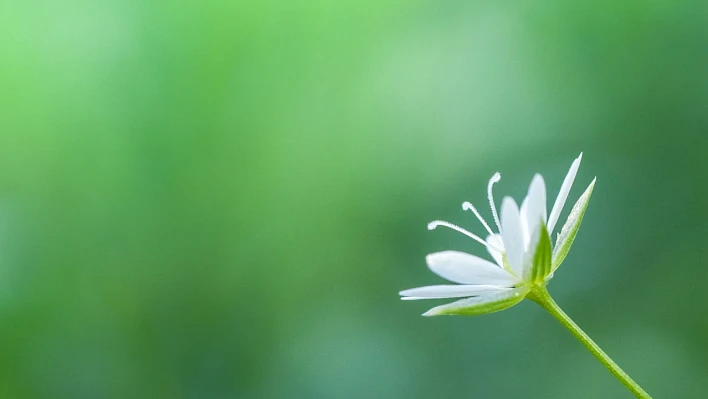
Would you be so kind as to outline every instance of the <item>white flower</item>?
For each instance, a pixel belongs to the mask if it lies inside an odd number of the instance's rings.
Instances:
[[[459,285],[435,285],[411,289],[400,292],[403,300],[451,298],[467,298],[434,308],[423,314],[427,316],[442,315],[477,315],[503,310],[521,301],[535,286],[543,286],[552,278],[553,273],[566,257],[579,228],[595,184],[595,179],[576,203],[558,237],[555,245],[551,246],[551,237],[574,181],[582,158],[582,153],[573,163],[563,183],[549,216],[547,212],[545,182],[540,174],[535,175],[520,209],[511,197],[504,197],[499,218],[492,193],[493,185],[502,178],[498,172],[490,180],[487,191],[493,217],[499,233],[495,233],[470,202],[463,203],[463,209],[472,211],[490,235],[485,240],[456,225],[442,221],[431,222],[427,227],[432,230],[442,225],[457,231],[486,246],[495,263],[470,254],[454,251],[447,251],[430,254],[426,258],[429,268],[440,276]]]

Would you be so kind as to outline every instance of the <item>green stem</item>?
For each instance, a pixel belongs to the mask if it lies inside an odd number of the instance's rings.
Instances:
[[[625,372],[561,309],[551,297],[545,287],[537,287],[529,293],[528,298],[533,300],[545,309],[563,325],[567,329],[628,389],[638,398],[643,399],[651,399],[651,396],[645,391]]]

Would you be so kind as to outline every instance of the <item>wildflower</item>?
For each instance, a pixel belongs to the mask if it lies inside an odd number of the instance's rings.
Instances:
[[[466,298],[431,309],[424,316],[449,315],[479,315],[503,310],[520,302],[537,287],[544,287],[566,257],[577,234],[595,184],[595,179],[576,203],[553,245],[551,238],[572,186],[582,159],[582,153],[572,164],[549,215],[547,211],[545,182],[541,175],[536,174],[532,180],[527,195],[520,206],[510,197],[504,197],[499,214],[493,198],[493,186],[502,178],[498,172],[490,179],[487,190],[491,210],[498,232],[494,232],[475,207],[467,201],[462,204],[463,209],[472,212],[482,224],[489,235],[485,240],[454,224],[443,221],[433,221],[427,227],[432,230],[438,227],[445,227],[458,231],[485,246],[494,262],[466,253],[455,251],[445,251],[431,254],[426,257],[427,264],[434,273],[459,285],[437,285],[415,288],[399,292],[404,300],[452,298]]]

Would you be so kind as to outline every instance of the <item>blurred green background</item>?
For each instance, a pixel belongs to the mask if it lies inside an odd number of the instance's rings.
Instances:
[[[586,154],[569,201],[574,201],[596,175],[599,181],[577,241],[549,288],[563,308],[655,398],[705,398],[708,391],[708,267],[704,245],[708,237],[708,3],[704,1],[353,1],[349,0],[206,2],[112,0],[0,1],[0,398],[628,398],[632,396],[565,330],[531,301],[497,314],[475,318],[422,318],[419,314],[442,301],[401,302],[398,290],[443,282],[425,268],[424,255],[447,248],[485,254],[478,244],[450,231],[425,231],[429,220],[448,219],[481,234],[483,228],[459,206],[465,199],[478,204],[487,217],[485,183],[497,169],[504,176],[495,193],[522,197],[534,172],[543,173],[553,198],[572,160],[582,151]]]

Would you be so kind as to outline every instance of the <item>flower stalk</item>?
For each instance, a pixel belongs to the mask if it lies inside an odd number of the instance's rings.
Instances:
[[[651,396],[642,388],[623,370],[573,321],[557,304],[552,298],[548,292],[545,286],[536,286],[526,297],[537,303],[547,311],[555,318],[599,360],[617,379],[639,399],[651,399]]]

